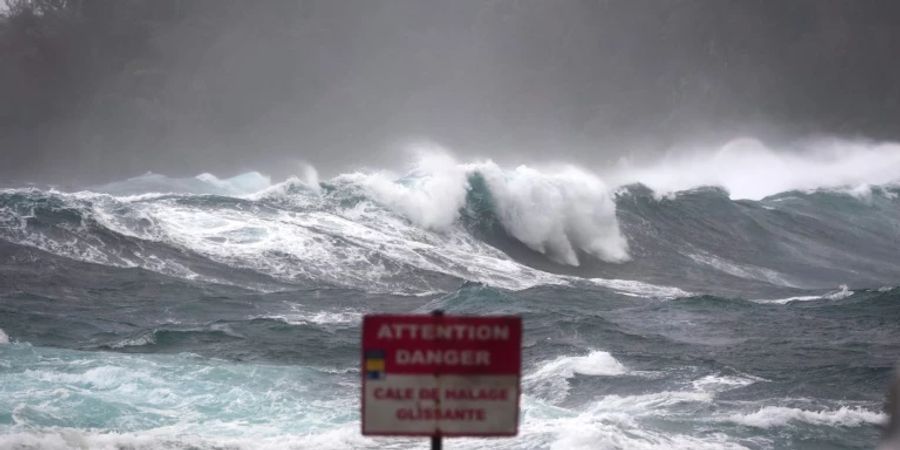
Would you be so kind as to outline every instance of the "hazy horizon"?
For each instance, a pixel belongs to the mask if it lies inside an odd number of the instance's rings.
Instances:
[[[410,143],[435,142],[464,161],[489,158],[506,165],[563,162],[598,170],[626,160],[655,163],[666,155],[718,148],[741,136],[757,139],[780,152],[791,152],[798,142],[824,137],[880,142],[900,139],[900,91],[894,81],[900,74],[900,62],[892,56],[900,37],[891,20],[900,7],[890,2],[668,2],[628,1],[566,2],[510,1],[417,2],[403,0],[379,2],[173,2],[70,2],[29,15],[12,8],[5,13],[6,65],[0,71],[0,144],[6,164],[0,166],[2,184],[36,183],[80,186],[119,180],[151,172],[180,177],[208,172],[225,177],[256,170],[278,179],[300,172],[306,162],[326,176],[361,168],[400,168],[407,162]]]

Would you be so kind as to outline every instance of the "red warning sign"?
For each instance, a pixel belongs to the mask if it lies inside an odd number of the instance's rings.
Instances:
[[[366,435],[511,436],[517,434],[520,386],[522,321],[520,317],[504,316],[386,315],[368,315],[363,320],[362,347],[362,432]]]

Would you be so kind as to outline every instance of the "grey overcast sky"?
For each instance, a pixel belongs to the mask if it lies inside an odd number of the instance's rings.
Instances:
[[[894,1],[752,0],[526,0],[174,1],[91,1],[69,2],[70,11],[55,11],[71,23],[60,33],[45,23],[39,43],[19,36],[27,22],[8,11],[0,38],[6,69],[1,69],[0,104],[0,177],[8,182],[90,183],[121,179],[151,171],[176,176],[210,172],[223,177],[254,169],[280,178],[299,170],[299,161],[310,162],[326,175],[353,168],[397,166],[404,156],[396,150],[411,140],[428,139],[448,147],[462,158],[491,157],[502,162],[566,161],[590,166],[609,163],[624,155],[649,155],[676,146],[719,142],[746,134],[775,143],[820,134],[888,140],[900,138],[900,4]]]

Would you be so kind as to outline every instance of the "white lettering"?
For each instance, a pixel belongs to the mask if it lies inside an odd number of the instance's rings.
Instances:
[[[490,352],[485,350],[456,350],[452,349],[444,350],[414,350],[398,349],[395,354],[395,360],[398,365],[436,365],[459,366],[490,366]]]
[[[377,333],[377,339],[405,339],[438,340],[470,340],[474,341],[509,340],[510,336],[509,326],[499,325],[476,325],[456,324],[450,325],[416,324],[395,323],[393,324],[382,324]]]

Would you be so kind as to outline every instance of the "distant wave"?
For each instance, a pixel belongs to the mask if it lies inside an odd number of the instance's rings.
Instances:
[[[716,186],[725,189],[733,199],[745,199],[760,200],[766,197],[789,191],[811,191],[825,189],[847,192],[860,196],[867,195],[870,187],[892,184],[900,181],[900,143],[879,143],[820,138],[812,139],[783,148],[773,148],[753,138],[738,138],[716,148],[680,148],[653,161],[639,163],[625,159],[616,166],[604,172],[614,186],[641,182],[662,196],[703,186]]]
[[[271,178],[257,172],[249,172],[225,179],[221,179],[209,173],[203,173],[194,177],[180,178],[173,178],[149,172],[143,175],[125,180],[90,187],[89,191],[120,196],[139,195],[151,193],[174,194],[206,194],[232,196],[248,195],[268,188],[272,183]]]

